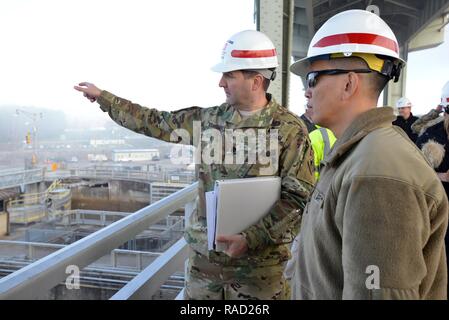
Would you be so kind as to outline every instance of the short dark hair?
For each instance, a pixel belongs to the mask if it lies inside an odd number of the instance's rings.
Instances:
[[[330,60],[331,64],[336,68],[342,69],[365,68],[369,68],[369,67],[365,60],[359,57],[349,57],[347,58],[339,58]],[[389,80],[389,78],[379,73],[380,72],[373,71],[372,73],[366,74],[370,79],[369,83],[370,83],[372,94],[373,92],[373,97],[377,100],[387,84]]]
[[[263,75],[256,71],[250,70],[241,70],[242,73],[245,79],[249,79],[254,77],[258,75],[260,75],[264,78],[263,87],[263,88],[266,93],[268,89],[271,81],[263,76]]]

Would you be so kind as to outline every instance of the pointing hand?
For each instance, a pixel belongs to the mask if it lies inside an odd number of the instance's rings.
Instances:
[[[97,99],[101,94],[101,90],[94,85],[94,84],[87,82],[83,82],[79,83],[79,86],[74,86],[75,91],[76,90],[84,93],[84,96],[92,102],[95,102]]]

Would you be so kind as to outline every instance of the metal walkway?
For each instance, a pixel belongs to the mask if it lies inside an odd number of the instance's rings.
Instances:
[[[67,275],[66,271],[68,266],[76,266],[81,270],[146,229],[185,205],[186,217],[193,209],[193,203],[197,196],[198,190],[198,182],[187,187],[122,219],[72,244],[68,245],[5,277],[0,280],[0,300],[7,299],[35,299],[44,298],[48,291],[66,279]],[[160,288],[163,283],[176,272],[184,269],[184,263],[188,255],[188,248],[186,243],[182,238],[157,258],[111,298],[115,300],[138,299],[150,299]]]

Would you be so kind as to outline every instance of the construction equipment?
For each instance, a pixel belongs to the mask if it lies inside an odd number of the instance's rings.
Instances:
[[[25,137],[26,143],[27,145],[32,144],[33,153],[32,156],[31,163],[33,167],[37,164],[37,139],[36,141],[37,133],[37,121],[43,118],[43,114],[41,113],[34,113],[19,109],[16,109],[16,113],[18,117],[21,113],[33,121],[32,135],[28,131]]]

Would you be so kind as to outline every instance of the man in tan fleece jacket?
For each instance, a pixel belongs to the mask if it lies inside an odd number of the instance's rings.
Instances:
[[[292,65],[291,70],[304,78],[307,87],[305,95],[313,111],[313,122],[332,130],[338,139],[331,152],[325,159],[320,179],[309,201],[302,219],[295,275],[297,288],[296,297],[300,299],[446,299],[447,272],[444,239],[448,221],[448,201],[440,181],[420,151],[400,128],[392,126],[393,109],[388,107],[376,108],[379,95],[390,79],[397,81],[404,62],[399,56],[399,48],[395,35],[380,17],[364,10],[351,10],[335,15],[318,30],[310,45],[308,56]]]

